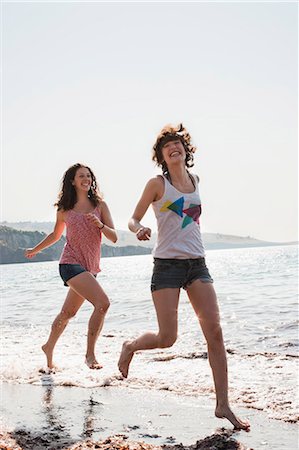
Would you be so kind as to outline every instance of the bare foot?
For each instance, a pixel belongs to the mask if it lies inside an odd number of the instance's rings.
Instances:
[[[49,350],[49,346],[48,348],[47,344],[44,344],[41,348],[43,349],[41,350],[45,353],[47,360],[47,367],[52,370],[56,368],[54,364],[53,363],[53,359],[52,361],[53,355],[53,350]]]
[[[232,411],[229,406],[223,407],[217,406],[215,412],[215,416],[219,418],[225,418],[229,420],[234,426],[234,428],[238,429],[242,429],[248,431],[250,427],[250,423],[246,421],[243,421],[236,416]]]
[[[86,356],[85,363],[88,367],[88,368],[98,370],[103,368],[103,366],[99,363],[97,361],[95,357],[87,358]]]
[[[118,363],[118,367],[120,371],[124,378],[127,378],[130,364],[134,354],[132,350],[130,349],[130,345],[129,341],[127,341],[123,343],[121,354]]]

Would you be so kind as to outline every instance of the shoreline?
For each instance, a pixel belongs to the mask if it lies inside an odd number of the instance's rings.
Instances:
[[[41,449],[55,450],[72,448],[72,450],[84,448],[127,449],[192,449],[242,449],[289,450],[297,446],[297,429],[296,425],[267,418],[265,414],[259,411],[232,406],[240,417],[249,419],[251,426],[251,432],[235,431],[228,421],[215,418],[213,400],[203,397],[194,398],[180,397],[166,391],[155,391],[117,387],[85,388],[61,386],[54,386],[45,380],[43,386],[3,383],[1,387],[2,407],[2,428],[0,438],[0,448],[32,450]]]

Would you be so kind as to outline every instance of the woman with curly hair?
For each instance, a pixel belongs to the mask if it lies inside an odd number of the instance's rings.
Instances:
[[[124,342],[118,365],[123,377],[128,377],[129,366],[135,352],[141,350],[172,347],[177,338],[177,315],[180,292],[181,288],[185,289],[199,321],[207,343],[209,359],[212,370],[216,394],[216,403],[215,416],[222,418],[226,418],[238,429],[249,429],[249,423],[241,420],[231,410],[228,399],[228,383],[226,353],[223,340],[218,304],[211,277],[205,262],[205,253],[200,231],[199,220],[201,212],[201,203],[199,193],[199,178],[188,170],[193,164],[193,155],[196,149],[192,144],[190,136],[181,123],[178,127],[168,125],[162,129],[153,147],[153,159],[162,169],[162,174],[149,180],[129,222],[129,229],[136,234],[138,240],[150,240],[152,230],[140,223],[150,205],[152,205],[157,221],[157,242],[153,251],[154,265],[151,283],[151,289],[158,322],[158,333],[147,332],[134,340]]]
[[[62,187],[56,204],[57,210],[56,223],[53,232],[33,248],[27,249],[24,254],[28,258],[32,258],[40,251],[52,245],[60,239],[66,225],[66,242],[59,263],[59,272],[65,286],[69,287],[65,301],[60,312],[53,322],[48,341],[41,347],[47,358],[48,369],[54,369],[53,356],[54,347],[69,321],[77,312],[86,298],[92,304],[94,308],[88,324],[87,347],[85,362],[90,369],[102,369],[95,356],[95,345],[103,325],[105,315],[109,307],[109,299],[100,285],[95,278],[100,269],[100,250],[102,233],[112,242],[117,242],[117,236],[108,207],[99,194],[95,176],[89,167],[79,163],[70,167],[63,176]]]

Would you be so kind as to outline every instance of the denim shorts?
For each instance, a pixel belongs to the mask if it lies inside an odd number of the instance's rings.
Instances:
[[[194,259],[168,259],[154,258],[154,266],[151,283],[151,292],[166,288],[182,288],[187,289],[192,282],[198,279],[204,282],[213,283],[213,280],[205,263],[205,258],[202,257]]]
[[[79,264],[59,264],[59,272],[62,279],[64,283],[64,285],[68,287],[67,281],[79,274],[87,271],[84,267]],[[96,277],[96,273],[94,276]]]

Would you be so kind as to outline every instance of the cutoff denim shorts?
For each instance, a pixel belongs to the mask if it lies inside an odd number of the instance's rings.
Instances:
[[[214,283],[205,262],[205,258],[201,257],[194,259],[168,259],[154,258],[154,266],[151,283],[151,292],[166,288],[182,288],[187,289],[192,282],[198,279],[203,282]]]
[[[59,264],[59,272],[62,279],[64,283],[65,284],[63,285],[68,287],[67,281],[83,272],[87,272],[87,271],[84,267],[79,264]],[[94,276],[96,277],[96,273]]]

